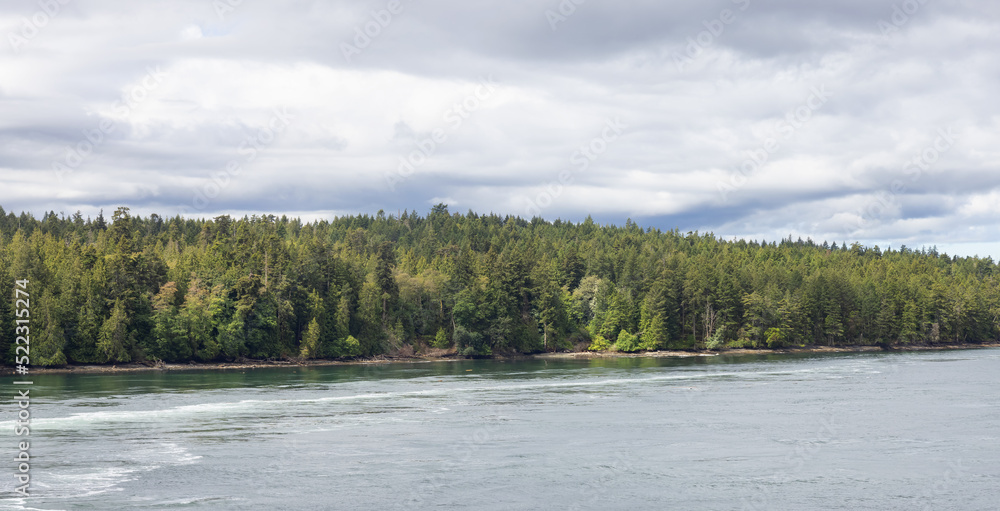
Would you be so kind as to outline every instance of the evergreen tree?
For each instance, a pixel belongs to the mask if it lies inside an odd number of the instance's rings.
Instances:
[[[883,250],[854,245],[785,239],[778,243],[720,240],[711,234],[643,229],[631,221],[623,226],[598,226],[590,218],[581,223],[449,212],[440,204],[427,215],[358,215],[308,223],[271,216],[202,219],[134,217],[127,208],[117,208],[110,223],[47,212],[40,221],[25,213],[0,212],[0,293],[13,296],[15,278],[31,281],[33,363],[115,363],[156,359],[181,362],[250,358],[372,356],[434,345],[469,355],[528,353],[589,345],[605,350],[602,338],[632,350],[820,345],[882,345],[987,342],[1000,340],[1000,270],[991,258],[958,258],[931,250]],[[14,306],[9,299],[0,304],[0,348],[10,365],[14,355]]]
[[[119,299],[114,302],[110,316],[102,325],[97,343],[98,352],[102,355],[104,362],[128,362],[132,360],[132,351],[135,341],[134,335],[129,328],[129,322],[123,301]]]

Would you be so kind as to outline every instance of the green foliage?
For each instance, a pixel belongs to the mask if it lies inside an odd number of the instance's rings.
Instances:
[[[469,330],[460,324],[455,327],[454,338],[455,344],[461,354],[465,356],[476,355],[486,355],[492,351],[487,344],[487,340],[481,333]]]
[[[134,335],[130,330],[124,304],[121,300],[116,300],[110,317],[102,325],[97,343],[97,349],[102,356],[104,362],[131,362],[131,350],[135,340]]]
[[[636,352],[641,350],[642,348],[637,335],[631,334],[625,330],[621,330],[617,338],[617,340],[614,346],[617,351],[626,352]]]
[[[320,341],[321,337],[321,329],[319,323],[316,318],[313,318],[308,325],[303,336],[301,346],[300,357],[306,359],[315,358],[321,351]]]
[[[176,305],[177,287],[175,282],[169,282],[163,285],[153,300],[153,328],[151,333],[142,344],[147,356],[172,362],[192,359],[194,351],[187,326]]]
[[[765,335],[767,347],[772,349],[786,347],[786,335],[781,328],[773,327],[768,329]]]
[[[29,278],[32,303],[32,362],[37,364],[98,363],[156,360],[172,361],[373,356],[398,350],[420,338],[469,356],[560,350],[580,345],[623,351],[737,347],[756,348],[813,345],[896,345],[1000,341],[1000,270],[991,258],[952,258],[933,250],[886,250],[787,240],[768,243],[722,241],[709,234],[643,229],[631,222],[621,227],[501,216],[451,213],[440,204],[426,217],[413,213],[349,216],[309,223],[270,216],[201,219],[134,217],[127,208],[117,208],[109,222],[46,213],[43,220],[0,212],[0,292],[11,297],[13,279]],[[9,300],[0,303],[0,349],[12,363],[14,310]]]
[[[33,315],[35,319],[32,329],[34,334],[30,336],[31,360],[33,365],[46,366],[56,366],[65,365],[67,361],[64,351],[66,344],[65,334],[58,317],[61,311],[58,310],[58,301],[46,290],[40,300],[40,310],[36,309]]]
[[[198,278],[194,278],[188,284],[188,289],[182,305],[179,311],[179,320],[185,332],[186,338],[194,350],[194,358],[203,361],[210,361],[216,359],[222,350],[217,336],[212,334],[215,327],[212,314],[219,312],[220,301],[214,301],[209,291]],[[215,291],[221,293],[221,287]]]
[[[364,283],[361,289],[357,317],[359,335],[363,341],[362,346],[362,351],[367,357],[384,351],[388,337],[387,325],[383,323],[384,318],[383,299],[382,294],[373,276],[369,275],[369,277]]]
[[[592,338],[592,342],[587,349],[589,351],[597,351],[601,352],[610,350],[612,347],[612,343],[602,336],[598,335]]]
[[[641,331],[642,345],[642,349],[652,351],[660,350],[667,347],[669,341],[667,320],[662,312],[658,312],[650,318],[645,323],[644,327]]]
[[[32,361],[34,365],[43,366],[61,366],[66,364],[67,360],[63,352],[63,348],[65,345],[65,337],[62,328],[57,326],[49,326],[43,330],[42,336],[34,338],[32,345],[36,348],[32,352],[33,356]]]
[[[744,337],[740,337],[736,339],[727,342],[725,346],[730,349],[744,349],[755,348],[754,344],[748,338]],[[711,349],[716,349],[714,348],[708,348]]]
[[[440,349],[446,349],[450,347],[451,343],[449,339],[447,330],[443,327],[440,327],[437,332],[434,339],[433,344],[434,347]]]
[[[705,340],[705,348],[709,350],[718,350],[726,346],[725,333],[725,328],[717,330],[711,337]]]
[[[360,341],[353,336],[350,335],[342,340],[339,351],[341,357],[356,357],[362,355],[362,347]]]
[[[620,332],[624,330],[635,330],[634,325],[634,309],[632,301],[628,293],[613,289],[608,293],[607,303],[599,330],[600,334],[608,338],[617,338]]]

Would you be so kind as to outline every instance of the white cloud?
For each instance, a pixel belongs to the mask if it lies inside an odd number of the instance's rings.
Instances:
[[[0,205],[9,210],[97,211],[128,203],[134,211],[168,214],[185,208],[202,217],[224,212],[290,213],[315,218],[333,214],[418,209],[441,201],[481,211],[524,215],[543,193],[551,194],[542,216],[581,220],[589,214],[620,223],[630,216],[652,226],[775,239],[792,234],[824,239],[915,245],[945,243],[982,247],[1000,235],[996,220],[998,148],[994,138],[1000,125],[998,36],[997,5],[986,1],[929,3],[887,41],[875,25],[892,14],[892,0],[856,0],[805,7],[799,2],[754,3],[681,72],[672,60],[720,9],[702,2],[585,4],[553,33],[544,16],[545,6],[526,0],[469,4],[447,1],[409,3],[349,62],[340,49],[381,3],[246,2],[220,17],[210,2],[191,0],[142,6],[106,1],[70,4],[22,49],[0,53],[0,162]],[[106,118],[116,127],[71,175],[56,181],[52,166]],[[718,187],[771,137],[781,141],[757,172],[723,199]],[[446,136],[413,172],[390,188],[385,179],[437,129]],[[618,118],[627,128],[581,171],[574,155],[601,134],[607,120]],[[954,129],[959,139],[913,179],[911,161],[934,144],[939,129]],[[807,103],[815,87],[827,87],[832,96],[789,134],[784,119]],[[249,158],[244,144],[266,129],[278,108],[293,120]],[[212,199],[192,211],[192,201],[235,159],[241,166]],[[1,6],[0,33],[16,32],[19,19],[35,8]],[[497,80],[496,90],[476,101],[474,111],[459,110],[487,75]],[[573,173],[557,194],[548,189],[564,170]],[[143,98],[123,111],[120,100],[138,89]],[[162,71],[163,81],[147,88],[150,68]],[[892,192],[895,181],[905,182],[905,190]]]

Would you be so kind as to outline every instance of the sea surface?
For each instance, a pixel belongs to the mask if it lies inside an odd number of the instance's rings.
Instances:
[[[1000,349],[925,352],[501,361],[487,360],[298,368],[31,376],[31,498],[13,495],[18,437],[14,437],[14,377],[0,378],[4,400],[0,439],[6,465],[0,509],[234,509],[453,510],[583,509],[1000,510]]]

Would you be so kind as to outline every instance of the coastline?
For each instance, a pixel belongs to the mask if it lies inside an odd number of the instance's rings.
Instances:
[[[813,346],[771,349],[767,348],[755,349],[740,348],[719,350],[665,351],[631,353],[611,352],[582,352],[548,353],[536,354],[527,356],[536,358],[563,359],[582,358],[586,359],[595,358],[624,358],[695,357],[735,355],[807,354],[880,352],[929,351],[999,348],[1000,343],[969,343],[962,344],[917,345],[895,346],[885,349],[878,346]]]
[[[452,355],[448,356],[388,356],[358,360],[280,360],[276,361],[252,360],[236,362],[202,363],[163,363],[155,365],[136,363],[107,365],[93,364],[70,365],[62,367],[31,367],[30,374],[101,374],[158,371],[231,370],[261,369],[283,367],[323,367],[328,366],[463,361],[468,359]],[[711,357],[723,355],[750,355],[848,353],[910,351],[930,351],[999,348],[1000,343],[989,343],[973,344],[958,344],[894,346],[886,350],[876,346],[812,346],[777,349],[743,349],[641,352],[637,353],[605,352],[559,352],[491,357],[496,360],[539,359],[545,360],[560,359],[633,358],[668,358]],[[0,376],[14,376],[14,367],[3,365],[0,369]]]

